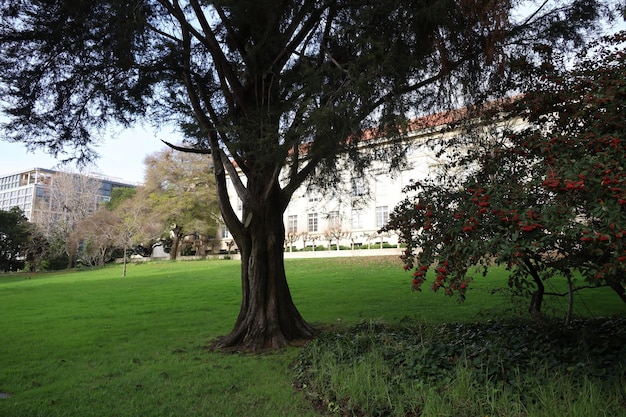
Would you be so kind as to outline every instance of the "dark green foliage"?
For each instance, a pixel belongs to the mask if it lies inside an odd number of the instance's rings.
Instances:
[[[304,374],[314,368],[312,352],[322,350],[341,352],[338,356],[344,361],[359,361],[370,351],[380,349],[391,369],[395,369],[399,379],[412,379],[430,383],[446,379],[457,363],[461,362],[474,370],[474,376],[480,384],[485,379],[496,379],[514,383],[519,373],[541,367],[568,372],[573,377],[592,376],[607,379],[626,376],[626,319],[622,318],[607,319],[577,319],[568,327],[564,327],[560,321],[541,326],[529,321],[490,321],[472,324],[455,323],[438,325],[400,326],[389,326],[383,323],[365,322],[342,333],[328,333],[312,342],[302,351],[297,371]]]
[[[50,264],[50,258],[52,258],[52,254],[50,252],[50,244],[47,238],[36,225],[31,225],[31,230],[28,241],[24,248],[24,252],[26,259],[28,270],[32,272],[47,269]],[[67,265],[67,258],[65,261],[64,267]]]
[[[137,188],[121,187],[116,187],[111,190],[111,195],[110,200],[105,206],[107,210],[113,211],[120,206],[121,203],[132,198],[137,194]]]
[[[93,156],[91,131],[104,127],[110,120],[126,124],[145,111],[150,95],[152,75],[149,55],[143,55],[146,38],[140,34],[145,28],[147,9],[136,3],[125,1],[39,1],[27,2],[5,1],[2,6],[1,38],[4,55],[0,63],[3,73],[2,79],[15,87],[7,98],[10,108],[7,112],[15,121],[5,125],[8,135],[15,140],[36,146],[45,144],[54,156],[69,153],[71,158],[89,159]]]
[[[52,254],[42,261],[41,266],[42,270],[54,271],[58,271],[62,270],[67,269],[68,262],[68,258],[67,254],[63,253],[55,253],[57,254]]]
[[[26,246],[29,241],[31,234],[32,226],[28,221],[23,212],[17,206],[7,211],[0,210],[0,268],[3,272],[16,271],[25,267]]]
[[[0,59],[0,73],[3,108],[11,120],[4,125],[8,138],[81,160],[91,158],[95,132],[111,123],[129,124],[140,118],[176,122],[198,147],[208,148],[209,131],[246,172],[254,166],[261,176],[285,164],[288,153],[307,143],[311,162],[333,178],[340,153],[347,152],[359,172],[376,156],[361,152],[355,139],[370,127],[396,130],[406,117],[450,104],[461,92],[465,98],[474,98],[489,84],[506,78],[507,66],[539,39],[547,43],[579,42],[584,33],[592,30],[603,13],[602,1],[574,0],[552,9],[543,8],[528,21],[515,21],[511,16],[515,1],[487,2],[475,0],[371,1],[256,1],[185,2],[121,0],[74,1],[7,1],[0,7],[0,42],[4,51]],[[403,159],[400,148],[385,156],[398,165]],[[304,171],[297,181],[310,175]]]

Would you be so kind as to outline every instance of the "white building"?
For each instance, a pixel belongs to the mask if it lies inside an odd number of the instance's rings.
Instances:
[[[407,165],[399,172],[391,174],[388,165],[375,162],[368,172],[367,178],[354,178],[346,171],[341,189],[337,189],[332,192],[317,192],[308,190],[304,185],[295,192],[284,215],[286,238],[285,251],[308,249],[321,246],[330,249],[343,248],[395,246],[399,243],[397,235],[379,234],[378,230],[386,224],[390,214],[398,203],[406,197],[402,190],[414,181],[425,178],[440,162],[431,148],[425,145],[426,141],[437,137],[443,139],[447,136],[458,134],[445,131],[444,128],[449,120],[449,114],[441,114],[422,118],[414,121],[414,126],[418,126],[408,136],[410,144],[407,155]],[[229,195],[234,208],[241,218],[242,206],[233,185],[229,182]],[[226,228],[222,227],[219,238],[222,238],[222,249],[226,248],[226,244],[233,245],[233,240]]]

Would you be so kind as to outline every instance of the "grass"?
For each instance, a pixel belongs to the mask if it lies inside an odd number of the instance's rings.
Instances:
[[[295,368],[297,384],[318,407],[338,415],[415,416],[534,416],[564,415],[570,417],[586,417],[592,415],[620,416],[626,414],[626,318],[614,318],[610,320],[577,320],[575,329],[563,328],[562,323],[557,323],[546,331],[519,320],[492,321],[479,324],[411,324],[390,326],[376,321],[364,322],[345,331],[328,333],[307,345],[300,354]]]
[[[11,394],[10,398],[0,398],[0,417],[70,416],[314,416],[319,414],[304,395],[293,388],[293,366],[300,349],[289,348],[277,353],[258,355],[228,355],[208,351],[209,341],[230,331],[238,312],[240,297],[239,266],[237,261],[172,262],[130,265],[127,278],[121,278],[121,265],[86,271],[34,275],[20,274],[0,276],[0,392]],[[402,270],[399,261],[389,258],[286,260],[286,267],[294,301],[306,319],[319,327],[342,329],[368,319],[379,319],[388,323],[456,321],[473,322],[496,314],[521,315],[504,294],[491,294],[490,290],[503,282],[502,271],[489,278],[478,278],[465,303],[459,305],[454,298],[409,291],[409,275]],[[624,306],[610,291],[594,290],[576,304],[579,314],[610,315],[624,313]],[[559,301],[551,307],[560,309]]]

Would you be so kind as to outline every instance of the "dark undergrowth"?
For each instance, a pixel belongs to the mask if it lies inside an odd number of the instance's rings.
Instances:
[[[453,409],[455,416],[610,416],[626,416],[626,318],[576,319],[567,327],[556,321],[541,325],[526,321],[490,321],[474,324],[426,324],[390,326],[382,322],[364,322],[344,332],[330,332],[307,345],[300,354],[295,368],[297,385],[323,413],[345,416],[429,416],[448,415]]]

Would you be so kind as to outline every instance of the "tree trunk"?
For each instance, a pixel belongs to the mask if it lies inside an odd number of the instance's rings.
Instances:
[[[172,245],[170,251],[170,260],[176,260],[178,255],[179,245],[180,247],[180,239],[178,235],[174,234],[172,237]]]
[[[124,245],[123,260],[123,277],[126,277],[127,271],[127,247],[128,246]]]
[[[615,276],[610,276],[606,278],[606,280],[607,284],[613,289],[624,303],[626,303],[626,287],[621,283],[624,282],[620,280],[619,277]]]
[[[570,275],[568,273],[566,278],[568,286],[568,306],[566,318],[565,322],[565,326],[569,326],[571,322],[573,312],[574,294],[574,289],[572,280]]]
[[[67,265],[67,269],[71,269],[75,266],[76,252],[70,249],[71,250],[66,251],[67,257],[68,255]]]
[[[257,351],[266,348],[280,348],[295,340],[311,338],[318,332],[304,320],[294,304],[287,283],[284,265],[284,253],[283,249],[285,234],[283,222],[283,210],[278,199],[272,199],[264,204],[260,204],[251,217],[242,237],[237,243],[241,254],[242,300],[240,311],[233,330],[230,334],[219,339],[215,345],[216,348],[228,348]]]
[[[529,312],[532,317],[537,320],[541,320],[543,317],[541,313],[541,309],[545,290],[545,287],[537,270],[530,260],[524,257],[523,261],[529,273],[533,279],[537,287],[537,289],[532,294],[529,308]]]

